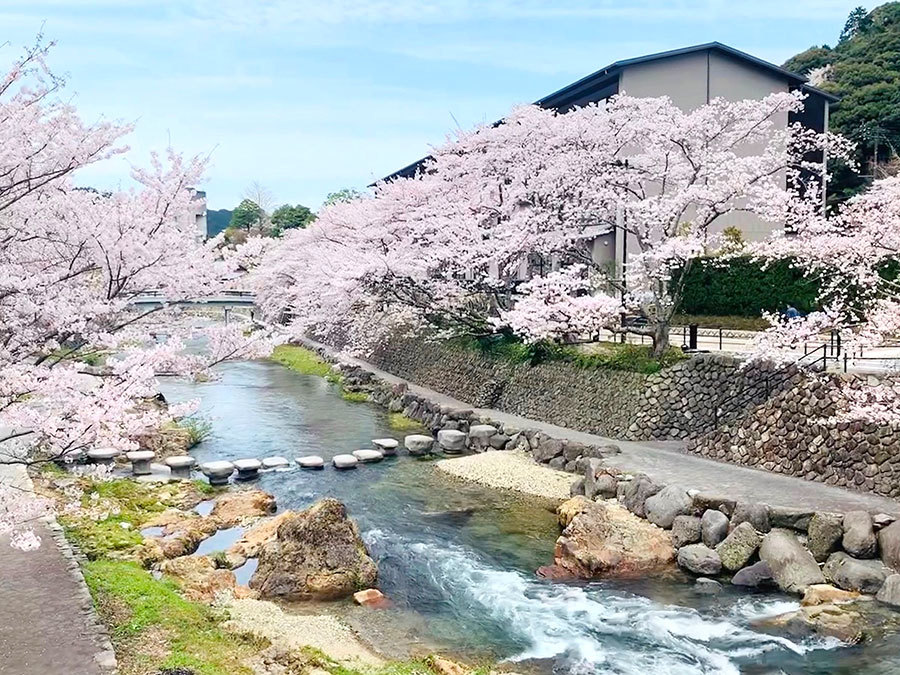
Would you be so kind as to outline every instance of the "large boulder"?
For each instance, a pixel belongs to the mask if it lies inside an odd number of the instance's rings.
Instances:
[[[755,530],[764,533],[770,531],[770,524],[768,507],[764,504],[740,502],[735,505],[731,518],[731,529],[746,521],[751,524]]]
[[[649,521],[658,526],[666,529],[670,529],[676,516],[689,514],[692,508],[693,500],[684,489],[671,484],[645,500],[645,506],[646,516]]]
[[[881,554],[881,558],[884,564],[894,570],[900,572],[900,521],[897,521],[878,531],[878,543]]]
[[[760,626],[782,630],[803,637],[814,634],[835,638],[847,644],[856,644],[865,638],[868,623],[860,612],[851,609],[855,605],[837,604],[820,604],[822,605],[804,606],[797,610],[773,617],[762,619],[757,622]]]
[[[774,529],[763,538],[759,551],[760,559],[768,563],[776,583],[784,592],[803,594],[809,585],[825,583],[825,577],[811,554],[790,531],[782,529]]]
[[[708,509],[703,514],[701,518],[701,538],[703,543],[710,548],[714,548],[728,535],[729,523],[728,517],[720,511],[715,509]]]
[[[642,518],[646,517],[645,503],[648,498],[654,495],[662,489],[662,486],[655,483],[646,474],[636,474],[631,481],[624,484],[621,501],[624,506],[635,515]]]
[[[801,605],[806,606],[811,606],[825,604],[841,604],[858,600],[860,596],[858,592],[843,590],[829,584],[815,584],[808,587],[803,596],[801,601]]]
[[[593,502],[584,496],[577,495],[562,503],[557,509],[557,513],[558,521],[561,527],[565,528]]]
[[[900,574],[891,574],[886,579],[882,587],[878,592],[876,596],[877,600],[893,607],[900,607]]]
[[[843,526],[841,516],[837,514],[816,512],[811,518],[807,529],[808,534],[807,541],[807,546],[817,562],[824,562],[837,547],[843,535]]]
[[[716,551],[707,547],[703,544],[691,544],[678,549],[677,562],[679,566],[697,575],[718,575],[722,569],[722,563]]]
[[[672,524],[671,533],[673,544],[676,549],[689,544],[693,544],[699,542],[701,538],[701,520],[698,516],[680,515],[675,517]]]
[[[757,587],[770,584],[773,582],[772,572],[768,565],[765,561],[758,561],[753,564],[739,570],[733,577],[731,581],[733,585],[748,587]]]
[[[836,552],[829,557],[822,570],[827,580],[842,589],[870,594],[874,594],[879,591],[889,574],[889,570],[883,566],[879,560],[860,560],[853,557],[844,552]]]
[[[575,516],[557,540],[555,550],[555,565],[577,577],[588,578],[609,576],[626,577],[635,577],[659,571],[669,567],[674,559],[675,552],[668,534],[663,530],[634,515],[614,501],[587,503],[579,514]]]
[[[845,514],[843,520],[843,532],[842,546],[845,551],[855,558],[865,559],[874,558],[877,551],[877,540],[874,532],[872,516],[866,511],[852,511]]]
[[[723,567],[730,571],[736,571],[745,566],[756,551],[760,543],[760,536],[749,522],[742,522],[720,543],[715,548],[722,562]]]
[[[344,597],[374,585],[377,574],[376,565],[368,554],[354,522],[348,518],[343,503],[331,498],[325,498],[308,509],[285,518],[278,527],[275,541],[260,547],[257,569],[250,581],[250,587],[259,591],[261,597],[289,600],[323,600]]]
[[[605,499],[615,496],[617,487],[617,479],[608,469],[604,468],[601,459],[593,458],[588,458],[584,479],[584,495],[590,499],[593,499],[598,496]]]

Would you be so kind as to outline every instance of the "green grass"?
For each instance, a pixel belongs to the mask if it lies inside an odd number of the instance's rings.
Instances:
[[[193,417],[186,417],[171,423],[168,427],[185,431],[189,442],[187,449],[193,448],[208,437],[212,432],[212,423],[205,419]]]
[[[224,615],[204,605],[186,600],[179,593],[176,584],[163,579],[157,580],[134,562],[99,560],[86,563],[83,568],[84,576],[101,616],[111,631],[111,636],[124,672],[157,672],[162,669],[188,668],[198,675],[228,675],[253,673],[245,663],[266,645],[264,641],[231,634],[220,627]]]
[[[362,671],[342,665],[317,648],[308,646],[301,648],[302,653],[309,661],[309,665],[326,671],[334,675],[433,675],[434,671],[428,666],[428,660],[393,661],[380,668],[372,668]]]
[[[761,316],[723,316],[678,314],[672,319],[673,326],[683,326],[695,323],[704,328],[720,328],[735,330],[760,331],[769,328],[770,324]],[[675,341],[674,335],[671,340]]]
[[[322,359],[313,351],[297,345],[279,345],[273,351],[271,359],[298,373],[323,377],[332,376],[331,365]]]
[[[686,357],[678,347],[671,347],[661,359],[654,359],[650,345],[623,344],[608,342],[590,344],[590,351],[583,347],[543,342],[528,344],[519,341],[515,338],[504,334],[496,334],[480,340],[457,338],[450,342],[451,346],[461,349],[477,351],[489,358],[510,363],[537,365],[542,363],[565,362],[582,369],[606,369],[651,374],[670,366]]]
[[[107,518],[98,521],[72,514],[61,514],[60,521],[66,534],[89,560],[96,560],[116,552],[126,551],[142,543],[143,539],[139,531],[141,525],[154,514],[163,511],[167,506],[158,500],[153,486],[126,479],[91,482],[82,499],[82,506],[87,507],[91,505],[90,492],[96,492],[102,500],[110,500],[118,508],[118,513],[110,512]]]
[[[341,397],[345,400],[352,402],[365,402],[369,401],[369,396],[367,392],[359,391],[349,391],[342,389],[341,392]]]
[[[388,427],[396,431],[414,431],[422,429],[422,425],[418,422],[408,417],[401,412],[388,413],[387,420]]]

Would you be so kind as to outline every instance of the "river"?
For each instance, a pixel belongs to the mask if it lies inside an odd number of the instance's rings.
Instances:
[[[475,662],[510,660],[516,670],[544,673],[688,674],[701,673],[900,673],[897,639],[863,647],[844,647],[828,640],[769,634],[754,628],[754,620],[795,608],[797,603],[783,595],[737,591],[728,587],[718,596],[699,595],[683,581],[553,583],[536,578],[534,569],[551,561],[558,525],[548,504],[458,482],[436,471],[432,461],[400,456],[350,471],[275,471],[261,474],[257,485],[275,495],[280,509],[301,509],[328,495],[343,501],[360,528],[379,569],[379,586],[393,604],[389,609],[373,610],[335,602],[332,607],[377,648],[395,659],[439,650]],[[161,389],[170,400],[201,399],[199,415],[212,422],[212,434],[192,451],[199,461],[280,455],[290,458],[313,453],[325,457],[371,446],[370,439],[404,434],[390,429],[385,412],[373,404],[344,401],[335,385],[313,376],[300,375],[270,361],[234,362],[221,367],[219,380],[194,384],[164,381]]]

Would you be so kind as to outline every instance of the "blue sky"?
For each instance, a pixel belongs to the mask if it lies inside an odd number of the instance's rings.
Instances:
[[[143,163],[151,150],[172,146],[188,154],[212,154],[205,187],[210,208],[232,208],[253,180],[269,188],[277,203],[298,202],[316,209],[328,192],[345,187],[360,187],[422,156],[458,124],[464,127],[501,117],[513,104],[532,101],[616,60],[688,45],[717,40],[776,63],[813,44],[834,43],[846,17],[859,0],[545,0],[254,0],[0,0],[0,24],[6,44],[0,51],[6,63],[43,28],[46,38],[58,41],[50,63],[68,78],[67,92],[88,120],[103,116],[137,123],[127,156],[87,170],[81,180],[106,189],[127,184],[128,162]]]

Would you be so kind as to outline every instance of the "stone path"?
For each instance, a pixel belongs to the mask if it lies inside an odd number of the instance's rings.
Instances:
[[[37,550],[26,552],[11,548],[7,537],[0,537],[0,675],[99,675],[110,672],[115,663],[113,655],[104,651],[106,645],[100,644],[89,594],[58,526],[53,522],[38,522],[34,529],[43,542]],[[0,482],[30,489],[31,483],[22,465],[0,465]]]
[[[552,437],[592,444],[614,443],[622,449],[621,454],[606,460],[605,464],[627,472],[644,472],[656,482],[681,485],[687,489],[697,489],[727,496],[738,501],[761,502],[775,506],[807,508],[813,510],[844,512],[851,510],[863,510],[900,515],[900,503],[889,498],[857,492],[747,467],[723,463],[685,453],[683,442],[660,441],[638,442],[621,441],[542,422],[492,409],[479,409],[451,397],[404,380],[361,360],[339,355],[320,343],[305,339],[306,346],[326,350],[337,359],[360,366],[391,383],[405,382],[411,391],[441,405],[474,410],[478,415],[520,428],[538,429]]]

